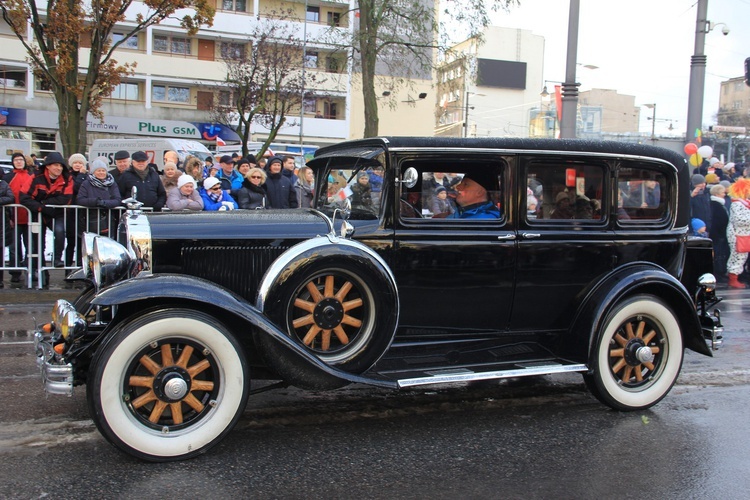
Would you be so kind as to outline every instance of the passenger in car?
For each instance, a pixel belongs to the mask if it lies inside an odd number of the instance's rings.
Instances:
[[[561,191],[556,195],[555,202],[555,207],[551,213],[549,218],[556,219],[570,219],[574,218],[575,214],[570,200],[569,193],[565,191]]]
[[[372,211],[373,209],[372,190],[369,181],[369,176],[366,171],[361,171],[356,174],[356,182],[351,186],[352,196],[351,205],[352,203],[352,208],[362,209]]]
[[[490,201],[487,189],[481,184],[468,175],[465,175],[459,184],[455,185],[457,210],[447,218],[493,219],[499,219],[501,216],[499,209]]]
[[[455,212],[453,205],[448,198],[446,188],[442,186],[438,186],[436,189],[434,198],[431,205],[431,212],[436,216],[446,217]]]

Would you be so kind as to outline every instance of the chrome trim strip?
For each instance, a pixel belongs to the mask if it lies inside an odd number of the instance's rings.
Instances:
[[[588,371],[588,367],[583,364],[576,364],[572,365],[553,365],[535,366],[510,370],[506,370],[486,372],[476,372],[466,369],[446,370],[442,372],[436,372],[432,375],[428,377],[422,377],[398,380],[397,383],[399,388],[448,383],[508,378],[574,372],[583,372]]]
[[[73,392],[73,368],[70,363],[62,364],[60,363],[56,364],[49,361],[55,359],[55,353],[52,345],[48,343],[40,332],[35,332],[34,337],[35,347],[37,358],[37,364],[40,370],[45,391],[50,394],[72,396]]]

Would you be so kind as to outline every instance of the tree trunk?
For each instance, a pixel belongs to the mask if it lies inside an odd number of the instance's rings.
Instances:
[[[374,5],[368,1],[360,1],[360,34],[358,38],[361,57],[362,74],[362,84],[365,126],[363,136],[364,138],[377,136],[379,127],[378,108],[377,97],[375,91],[375,72],[377,56],[377,36],[376,25],[373,19],[375,12]]]
[[[61,89],[61,90],[55,93],[58,106],[59,117],[58,121],[59,127],[59,139],[62,146],[62,150],[63,157],[67,158],[74,153],[85,153],[87,137],[86,124],[86,117],[82,114],[78,104],[78,100],[75,94]]]

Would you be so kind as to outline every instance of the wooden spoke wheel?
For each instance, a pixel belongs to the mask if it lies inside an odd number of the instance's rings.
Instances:
[[[613,408],[626,411],[647,408],[657,403],[669,392],[679,374],[683,355],[683,346],[679,322],[670,308],[656,297],[644,295],[630,298],[617,306],[609,316],[597,344],[593,366],[593,373],[585,377],[588,387],[596,397]]]
[[[641,384],[647,384],[656,373],[656,368],[661,361],[661,345],[664,341],[663,336],[651,322],[641,316],[627,320],[623,326],[616,331],[609,343],[610,368],[614,377],[627,387],[636,387]]]
[[[290,313],[292,329],[301,343],[329,362],[336,362],[348,356],[348,352],[366,343],[373,333],[373,298],[370,290],[363,281],[345,272],[337,272],[331,270],[314,275],[300,286],[294,296]]]
[[[139,458],[152,461],[169,461],[187,458],[203,453],[219,442],[232,428],[244,409],[247,399],[249,382],[246,361],[240,344],[216,318],[190,309],[166,308],[154,310],[125,321],[112,331],[93,359],[87,384],[87,400],[92,418],[103,435],[118,448]]]
[[[206,414],[206,409],[216,402],[215,398],[220,391],[219,383],[220,378],[216,370],[216,360],[202,346],[173,339],[152,343],[136,356],[129,369],[123,390],[124,397],[135,417],[142,421],[144,425],[152,426],[157,429],[171,431],[192,423]]]

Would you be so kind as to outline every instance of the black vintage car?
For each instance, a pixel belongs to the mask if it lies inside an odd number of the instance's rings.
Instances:
[[[90,414],[103,435],[116,446],[139,458],[156,461],[183,459],[206,452],[229,432],[245,408],[252,379],[273,379],[305,388],[333,389],[352,382],[397,388],[579,371],[592,394],[611,408],[625,411],[649,408],[670,391],[680,371],[685,348],[710,356],[720,343],[721,326],[714,289],[710,240],[689,238],[689,172],[683,157],[667,150],[639,145],[565,140],[398,138],[365,139],[319,149],[309,164],[315,171],[315,209],[145,214],[132,205],[121,223],[119,241],[87,233],[84,238],[84,266],[72,279],[89,279],[90,287],[73,303],[57,301],[52,321],[36,334],[39,361],[48,393],[70,394],[77,385],[86,384]]]

